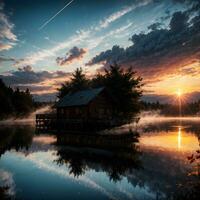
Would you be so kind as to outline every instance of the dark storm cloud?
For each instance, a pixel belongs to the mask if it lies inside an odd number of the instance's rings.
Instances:
[[[91,65],[103,62],[105,62],[105,61],[109,63],[109,62],[111,63],[116,61],[118,62],[124,59],[124,54],[125,56],[126,51],[125,49],[120,47],[116,45],[114,46],[113,46],[111,50],[108,50],[104,52],[102,52],[98,55],[93,58],[87,65]]]
[[[29,65],[25,66],[21,68],[18,68],[18,70],[24,72],[22,71],[27,72],[33,72],[33,68]]]
[[[16,71],[10,71],[5,74],[7,75],[0,75],[0,79],[2,79],[7,85],[14,86],[25,84],[37,84],[45,81],[49,81],[49,80],[67,77],[70,74],[65,72],[59,71],[54,72],[44,71],[37,71],[39,72],[34,71],[32,67],[30,66],[26,66],[22,68],[20,68]]]
[[[60,64],[60,66],[68,64],[76,60],[78,60],[82,58],[83,58],[83,56],[87,51],[85,49],[81,48],[79,48],[75,46],[76,47],[74,47],[71,49],[69,51],[66,55],[67,56],[61,57],[57,57],[56,61],[59,66]]]
[[[192,63],[200,58],[200,15],[198,15],[191,20],[190,18],[194,12],[197,13],[199,8],[196,3],[191,12],[191,9],[184,12],[175,12],[171,18],[169,25],[169,29],[158,29],[158,25],[153,24],[149,27],[151,31],[147,33],[134,34],[130,39],[133,44],[127,48],[121,48],[116,45],[112,49],[102,52],[98,55],[92,58],[87,65],[90,65],[102,63],[106,66],[111,63],[116,62],[124,66],[131,65],[133,66],[140,72],[145,76],[150,76],[153,78],[160,76],[163,74],[172,73],[179,68],[187,64],[191,64]]]
[[[186,13],[187,12],[182,13],[184,12],[177,12],[175,13],[174,13],[169,25],[172,32],[175,32],[180,33],[184,30],[187,29],[189,17]]]

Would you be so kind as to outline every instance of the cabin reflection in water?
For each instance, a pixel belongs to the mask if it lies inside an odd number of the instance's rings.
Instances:
[[[92,144],[93,138],[90,138],[90,136],[86,137],[86,138],[83,144],[81,137],[69,135],[65,135],[63,140],[63,135],[59,135],[57,138],[58,151],[57,152],[58,159],[56,160],[57,164],[62,165],[67,165],[70,174],[73,174],[76,178],[84,174],[88,169],[92,169],[97,170],[101,169],[102,172],[106,172],[110,179],[115,182],[121,180],[122,176],[124,176],[128,173],[132,173],[134,169],[140,169],[142,166],[140,159],[140,152],[138,146],[133,144],[123,148],[122,145],[116,146],[111,145],[111,146],[104,145],[104,143],[100,145],[101,140],[99,140],[98,145],[102,149],[98,148],[94,148],[94,145],[88,145]],[[63,141],[67,142],[65,147],[61,145],[63,145]],[[116,143],[119,144],[119,142]]]
[[[77,133],[72,132],[64,133],[57,134],[57,140],[58,144],[65,145],[71,145],[80,147],[83,146],[93,147],[97,148],[108,149],[117,148],[130,149],[136,146],[136,143],[140,141],[138,140],[139,136],[140,135],[136,132],[128,131],[129,132],[116,134],[114,133],[110,133],[108,134],[99,132],[94,134],[90,132],[85,133],[87,132],[82,133],[82,132]]]
[[[115,182],[121,180],[122,176],[124,176],[128,173],[132,173],[134,169],[140,169],[142,166],[140,159],[140,152],[138,144],[137,145],[139,134],[136,132],[130,132],[128,133],[120,134],[116,135],[94,134],[90,133],[78,134],[71,133],[63,134],[57,134],[57,141],[58,149],[57,153],[58,159],[55,161],[60,165],[66,164],[69,169],[70,174],[72,174],[76,177],[82,175],[89,169],[95,169],[93,170],[101,169],[101,171],[106,172],[110,179]]]

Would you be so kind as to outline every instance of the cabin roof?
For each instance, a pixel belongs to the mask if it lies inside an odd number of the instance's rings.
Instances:
[[[65,96],[57,103],[56,107],[64,107],[79,106],[86,105],[97,96],[104,90],[104,87],[100,87],[102,88],[91,89],[79,91],[75,93],[71,94],[69,94]]]

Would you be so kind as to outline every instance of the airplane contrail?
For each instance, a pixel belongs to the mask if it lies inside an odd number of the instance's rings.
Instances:
[[[48,20],[41,26],[40,26],[38,30],[41,30],[42,29],[49,23],[59,14],[67,7],[75,0],[72,0],[69,2],[60,10]]]

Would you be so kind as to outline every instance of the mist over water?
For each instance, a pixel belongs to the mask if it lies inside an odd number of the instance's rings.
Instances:
[[[174,117],[173,115],[173,117],[161,115],[159,111],[145,111],[141,112],[137,119],[138,120],[134,120],[128,124],[115,128],[114,128],[111,130],[116,132],[121,131],[127,131],[131,129],[136,130],[134,129],[138,129],[141,127],[145,126],[149,124],[156,123],[156,124],[173,121],[180,122],[189,121],[196,122],[200,121],[200,117],[189,116],[185,117],[178,117],[180,116]],[[19,118],[12,117],[8,119],[0,121],[0,125],[12,125],[22,124],[20,125],[26,124],[35,125],[35,118],[36,114],[45,113],[50,113],[52,110],[51,106],[48,105],[40,108],[29,114],[28,116]]]
[[[139,116],[140,120],[139,119],[139,124],[142,125],[154,122],[164,122],[176,120],[177,121],[199,121],[200,119],[200,117],[198,116],[190,116],[184,117],[184,116],[182,117],[178,116],[178,113],[177,116],[167,116],[161,115],[159,111],[146,111],[148,112],[144,111],[146,112],[141,112]]]
[[[14,124],[29,124],[34,125],[35,123],[35,118],[36,114],[43,113],[47,113],[51,112],[52,108],[51,110],[51,106],[45,106],[41,108],[40,108],[33,112],[28,115],[28,116],[20,118],[11,118],[4,120],[0,121],[0,125],[2,125],[7,124],[5,125],[11,124],[9,125]]]
[[[145,128],[146,128],[153,125],[154,126],[161,126],[162,124],[167,125],[165,124],[169,124],[170,127],[173,123],[173,126],[181,127],[186,126],[189,124],[191,127],[191,123],[193,125],[197,125],[200,121],[200,117],[196,116],[197,117],[191,116],[184,117],[174,116],[167,116],[161,115],[159,111],[144,111],[140,113],[138,117],[131,122],[127,124],[123,125],[119,127],[113,128],[114,129],[103,131],[106,132],[110,132],[117,133],[126,132],[131,130],[141,132],[139,133],[143,133]]]

